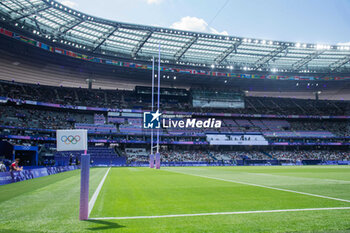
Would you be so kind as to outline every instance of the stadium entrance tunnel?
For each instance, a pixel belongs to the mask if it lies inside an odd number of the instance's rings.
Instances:
[[[13,149],[13,160],[15,160],[15,158],[19,158],[20,160],[20,165],[23,166],[38,166],[38,147],[36,146],[14,146]]]

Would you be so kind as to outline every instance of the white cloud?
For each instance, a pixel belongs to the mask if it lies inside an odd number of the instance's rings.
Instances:
[[[211,33],[215,34],[228,35],[227,31],[224,31],[220,32],[213,28],[208,26],[208,23],[203,19],[195,17],[187,16],[182,18],[181,19],[181,20],[177,22],[175,22],[169,27],[176,29],[183,30],[200,32]]]
[[[215,29],[211,27],[209,29],[211,33],[216,34],[224,35],[228,35],[228,33],[229,32],[225,31],[220,32]]]
[[[79,5],[75,2],[70,0],[59,0],[60,3],[68,7],[73,8],[77,7]]]
[[[164,1],[162,0],[146,0],[147,4],[159,4]]]
[[[181,20],[177,22],[174,22],[171,26],[171,28],[182,30],[195,31],[205,32],[207,29],[208,24],[206,23],[204,19],[202,19],[195,17],[186,16],[186,17],[181,18]]]

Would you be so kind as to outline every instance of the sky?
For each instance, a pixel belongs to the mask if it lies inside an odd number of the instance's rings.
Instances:
[[[251,38],[307,43],[315,43],[336,45],[337,44],[350,44],[350,0],[98,0],[59,0],[62,4],[91,15],[116,21],[138,24],[180,29],[185,30]]]

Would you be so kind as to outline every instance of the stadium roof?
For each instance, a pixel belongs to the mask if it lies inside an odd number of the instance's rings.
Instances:
[[[2,23],[12,25],[58,44],[63,44],[73,48],[82,49],[92,53],[108,55],[144,61],[149,61],[154,56],[158,57],[158,48],[160,43],[163,63],[191,66],[241,70],[246,71],[309,73],[350,73],[350,46],[342,45],[326,45],[305,43],[265,40],[261,39],[236,37],[194,32],[165,28],[131,24],[107,20],[82,13],[51,0],[5,0],[0,2],[0,13]]]

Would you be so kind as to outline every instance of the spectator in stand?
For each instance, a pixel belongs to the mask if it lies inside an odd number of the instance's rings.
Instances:
[[[0,161],[0,172],[6,172],[7,170],[6,171],[6,167],[3,162],[4,161]]]
[[[10,171],[22,171],[23,169],[23,167],[19,167],[19,163],[20,159],[18,158],[17,157],[13,163],[12,163],[10,167]]]

